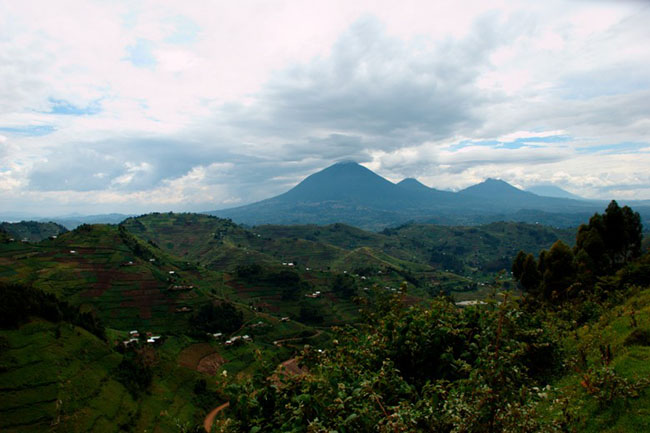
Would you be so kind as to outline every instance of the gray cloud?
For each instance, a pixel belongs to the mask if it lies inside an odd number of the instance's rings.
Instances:
[[[424,132],[431,137],[443,137],[462,124],[476,121],[471,110],[478,96],[472,96],[471,84],[477,73],[471,66],[461,67],[457,63],[464,63],[465,52],[446,55],[455,48],[450,47],[434,50],[423,48],[421,52],[401,40],[389,38],[382,27],[375,19],[367,19],[355,24],[335,45],[329,58],[316,60],[309,64],[295,67],[275,77],[264,93],[263,100],[271,103],[271,121],[281,121],[293,127],[312,127],[342,130],[371,137],[391,135],[405,131]]]

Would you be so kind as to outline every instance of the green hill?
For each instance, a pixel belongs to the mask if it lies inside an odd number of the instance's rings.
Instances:
[[[574,230],[553,228],[541,225],[517,223],[494,223],[481,226],[454,227],[425,224],[407,224],[394,229],[386,229],[380,233],[369,232],[344,224],[318,225],[265,225],[245,229],[226,220],[200,214],[151,214],[126,220],[122,225],[131,233],[156,244],[170,253],[203,263],[215,269],[232,269],[240,264],[253,263],[272,265],[288,262],[312,268],[354,271],[361,267],[379,269],[390,266],[413,272],[425,272],[450,270],[463,275],[492,273],[504,269],[509,270],[512,260],[518,251],[547,248],[558,239],[573,243]],[[373,253],[365,255],[366,262],[345,260],[357,248],[371,249]]]
[[[0,249],[0,280],[29,284],[65,299],[74,304],[96,311],[100,318],[109,326],[120,329],[142,326],[151,326],[160,331],[165,330],[181,329],[186,326],[186,319],[183,314],[176,313],[176,309],[185,306],[192,307],[195,303],[205,302],[205,293],[214,290],[221,293],[224,287],[219,276],[205,273],[122,231],[116,226],[104,225],[82,226],[53,240],[46,240],[38,244],[11,243]],[[174,286],[188,287],[187,290],[171,290]]]
[[[31,242],[38,242],[47,238],[60,235],[68,231],[65,227],[59,224],[52,222],[20,221],[22,222],[13,223],[5,222],[0,223],[0,229],[4,230],[8,235],[18,241],[25,240]]]
[[[118,432],[121,426],[127,426],[133,421],[138,405],[121,383],[115,380],[114,373],[122,357],[111,350],[100,340],[83,329],[67,324],[55,324],[41,320],[34,320],[15,330],[0,330],[0,343],[3,347],[0,353],[0,393],[2,400],[0,407],[0,430],[7,432],[49,431],[66,432],[81,431]]]

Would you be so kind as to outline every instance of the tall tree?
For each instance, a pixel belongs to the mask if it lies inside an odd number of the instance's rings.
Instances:
[[[514,260],[512,266],[511,270],[514,278],[518,281],[520,280],[523,269],[524,262],[526,259],[526,254],[524,251],[520,250]]]
[[[522,270],[520,280],[521,284],[526,291],[534,293],[538,290],[541,280],[541,276],[538,270],[538,266],[536,260],[532,254],[528,254],[525,258],[522,266]]]
[[[575,281],[575,272],[574,255],[570,247],[562,241],[558,240],[553,245],[549,251],[545,256],[545,270],[542,277],[543,291],[545,298],[551,300],[566,298],[566,291]]]
[[[576,240],[575,253],[581,279],[586,282],[593,282],[597,276],[605,275],[616,271],[633,259],[639,257],[641,253],[642,227],[639,214],[627,206],[621,208],[616,201],[611,201],[603,215],[597,213],[589,219],[589,225],[582,225],[579,229]]]

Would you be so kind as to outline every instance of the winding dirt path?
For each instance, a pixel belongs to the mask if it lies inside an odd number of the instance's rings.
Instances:
[[[208,433],[210,432],[215,419],[216,415],[231,405],[227,402],[217,407],[210,412],[208,414],[205,418],[204,421],[204,428]]]
[[[316,333],[310,336],[304,337],[296,337],[285,339],[278,340],[274,341],[274,345],[278,346],[284,343],[294,341],[298,341],[304,339],[311,339],[317,337],[323,333],[323,330],[317,330]]]
[[[214,420],[219,413],[229,407],[230,403],[226,402],[209,412],[204,420],[204,430],[209,433],[211,430]],[[292,358],[280,364],[286,373],[293,375],[303,375],[308,372],[298,367],[296,358]],[[300,337],[278,340],[274,343],[279,344],[291,341],[296,341],[302,339],[309,339],[314,338],[322,334],[323,330],[317,330],[314,335],[306,337]],[[244,325],[239,329],[243,329]]]

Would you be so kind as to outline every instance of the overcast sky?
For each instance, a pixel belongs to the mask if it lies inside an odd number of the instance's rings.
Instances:
[[[553,184],[580,195],[593,198],[650,199],[650,3],[645,1],[376,1],[50,1],[0,0],[0,212],[16,211],[48,216],[77,212],[85,213],[211,210],[248,203],[282,193],[308,175],[341,160],[354,160],[395,182],[411,176],[432,187],[456,190],[495,176],[523,188],[538,184]]]

